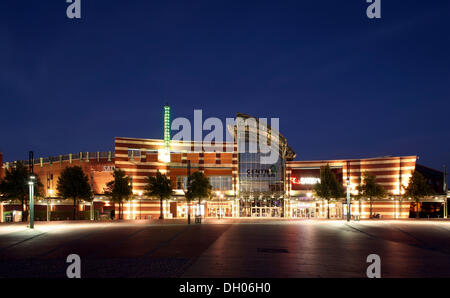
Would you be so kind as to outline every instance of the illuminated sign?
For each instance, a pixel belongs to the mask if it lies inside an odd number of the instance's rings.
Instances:
[[[104,172],[113,172],[115,170],[115,166],[104,166],[103,169]]]
[[[303,177],[299,178],[295,177],[292,177],[291,180],[292,184],[310,185],[311,185],[315,184],[320,183],[320,178],[312,177]]]
[[[267,169],[247,169],[247,177],[275,177],[275,175],[271,170]]]
[[[165,163],[170,163],[171,158],[170,153],[170,151],[165,148],[161,149],[158,149],[158,161]]]
[[[276,177],[277,169],[275,165],[271,165],[269,169],[247,169],[247,177]]]

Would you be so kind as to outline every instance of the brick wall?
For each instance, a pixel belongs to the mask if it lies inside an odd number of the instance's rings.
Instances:
[[[92,185],[95,194],[103,194],[107,183],[113,179],[112,175],[114,167],[114,161],[107,161],[107,159],[102,159],[98,160],[94,159],[89,161],[83,160],[74,160],[71,162],[68,161],[48,163],[43,165],[37,164],[34,165],[34,171],[38,176],[44,187],[44,196],[50,196],[48,190],[53,189],[54,191],[53,196],[58,196],[57,191],[57,185],[58,179],[64,169],[73,166],[80,166],[88,177],[90,182]],[[51,178],[53,174],[53,180],[50,180],[50,186],[47,182],[47,178]]]

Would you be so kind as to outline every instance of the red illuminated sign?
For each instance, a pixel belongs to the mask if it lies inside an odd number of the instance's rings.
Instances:
[[[300,178],[296,177],[292,177],[291,180],[292,184],[296,184],[298,185],[303,184],[301,185],[307,184],[311,185],[315,184],[320,183],[320,178],[312,177],[302,177]]]
[[[300,184],[300,179],[297,177],[291,177],[291,183],[294,184]]]

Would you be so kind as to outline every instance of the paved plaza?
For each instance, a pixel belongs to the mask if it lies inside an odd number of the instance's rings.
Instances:
[[[205,223],[187,225],[184,220],[146,221],[104,222],[68,222],[36,223],[35,230],[30,230],[22,223],[0,224],[0,277],[66,277],[66,256],[77,253],[81,258],[82,277],[291,277],[366,277],[367,255],[374,254],[380,255],[382,277],[450,277],[450,221],[405,220],[401,221],[370,221],[352,222],[325,220],[216,220],[208,219]]]

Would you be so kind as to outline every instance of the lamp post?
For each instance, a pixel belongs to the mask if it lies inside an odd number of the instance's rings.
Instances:
[[[447,167],[448,166],[444,165],[443,186],[444,198],[444,212],[443,216],[444,218],[448,218],[448,197],[447,180]]]
[[[50,217],[51,213],[50,208],[50,203],[53,193],[53,189],[49,189],[48,191],[47,202],[47,221],[50,221]]]
[[[29,185],[30,206],[30,229],[34,229],[34,183],[35,179],[34,170],[34,153],[33,151],[29,151],[29,162],[30,178],[28,183]]]
[[[190,181],[191,165],[191,161],[189,158],[187,161],[187,181],[186,190],[189,190],[190,188]],[[186,200],[187,204],[187,210],[188,224],[190,224],[190,200]]]
[[[346,192],[347,210],[347,222],[349,222],[351,218],[351,209],[350,190],[350,161],[347,161],[346,167],[347,173],[347,183]]]
[[[53,174],[51,173],[47,173],[47,221],[50,221],[51,217],[51,210],[49,210],[49,207],[51,199],[53,196]]]
[[[347,204],[347,222],[349,222],[351,218],[351,210],[350,193],[350,180],[351,179],[347,178],[347,190],[346,188],[347,194],[346,198]]]
[[[30,222],[29,227],[30,229],[34,229],[34,188],[35,180],[36,178],[34,174],[30,174],[28,185],[29,183],[30,206],[29,205],[30,212]]]

